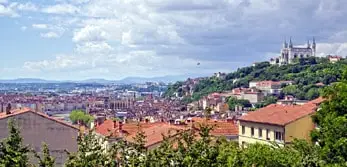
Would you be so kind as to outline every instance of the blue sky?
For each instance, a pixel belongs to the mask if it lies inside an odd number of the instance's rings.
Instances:
[[[92,78],[119,79],[130,76],[154,77],[168,75],[197,74],[205,75],[220,71],[229,72],[243,66],[249,65],[254,62],[267,60],[271,57],[277,56],[281,48],[282,43],[285,38],[292,37],[294,44],[300,45],[305,44],[307,40],[315,36],[318,48],[317,55],[337,54],[343,56],[347,55],[347,26],[346,15],[347,1],[343,0],[198,0],[52,0],[15,1],[11,0],[0,0],[0,56],[0,79],[21,78],[25,77],[64,80],[78,80]],[[198,61],[201,65],[197,66]]]

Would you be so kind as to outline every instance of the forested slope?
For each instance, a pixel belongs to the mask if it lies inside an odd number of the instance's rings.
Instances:
[[[194,86],[194,92],[192,96],[184,97],[185,100],[190,101],[197,100],[206,95],[212,92],[217,92],[229,90],[239,87],[248,87],[249,82],[251,81],[274,80],[272,81],[287,80],[294,81],[294,84],[283,88],[284,95],[294,95],[296,98],[304,100],[305,99],[309,100],[318,96],[320,87],[315,84],[322,83],[325,85],[335,82],[341,78],[342,71],[347,64],[347,60],[342,60],[336,63],[330,63],[328,59],[326,58],[311,57],[306,59],[298,59],[294,64],[279,66],[271,65],[267,62],[256,63],[257,65],[240,68],[234,72],[228,73],[225,79],[221,79],[214,77],[209,77],[200,81],[197,85]],[[185,90],[181,88],[184,82],[178,82],[170,86],[164,95],[164,96],[169,97],[173,96],[175,92],[185,95]]]

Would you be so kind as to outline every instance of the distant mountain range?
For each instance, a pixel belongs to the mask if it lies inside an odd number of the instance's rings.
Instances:
[[[75,80],[49,80],[34,78],[27,78],[9,79],[5,79],[1,80],[0,78],[0,83],[91,83],[108,84],[112,83],[121,84],[132,84],[136,83],[155,82],[160,82],[169,83],[178,81],[185,80],[190,77],[199,77],[199,75],[195,74],[196,75],[192,74],[193,75],[182,75],[170,76],[154,77],[150,78],[140,77],[129,77],[119,80],[108,80],[99,78],[83,80],[73,81]]]

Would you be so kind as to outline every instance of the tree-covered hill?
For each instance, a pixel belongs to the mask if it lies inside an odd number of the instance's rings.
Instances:
[[[309,100],[314,98],[319,95],[319,90],[320,86],[315,85],[318,83],[322,83],[325,85],[335,82],[341,78],[342,71],[347,64],[347,60],[345,59],[335,63],[330,63],[327,58],[310,57],[305,59],[298,59],[296,63],[282,66],[271,65],[267,62],[262,62],[251,66],[240,68],[234,72],[229,73],[223,80],[214,76],[202,80],[193,87],[193,92],[192,96],[184,96],[186,93],[186,89],[182,89],[186,82],[178,82],[169,86],[164,96],[169,97],[174,96],[176,92],[180,95],[182,95],[185,101],[194,101],[200,99],[201,97],[213,92],[219,92],[233,89],[239,87],[248,87],[249,82],[251,81],[274,80],[272,81],[287,80],[294,81],[294,84],[283,88],[284,95],[294,95],[296,98],[304,100],[305,99]]]

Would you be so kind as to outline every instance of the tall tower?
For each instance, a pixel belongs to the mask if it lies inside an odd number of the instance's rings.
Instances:
[[[311,47],[310,42],[308,39],[307,44],[307,48],[310,48]]]
[[[315,38],[313,36],[313,42],[312,44],[313,56],[317,55],[316,54],[316,45]]]
[[[293,48],[293,46],[292,41],[290,36],[289,47],[289,48]]]
[[[287,41],[286,43],[286,39],[285,39],[283,44],[283,48],[287,48],[288,46]]]

